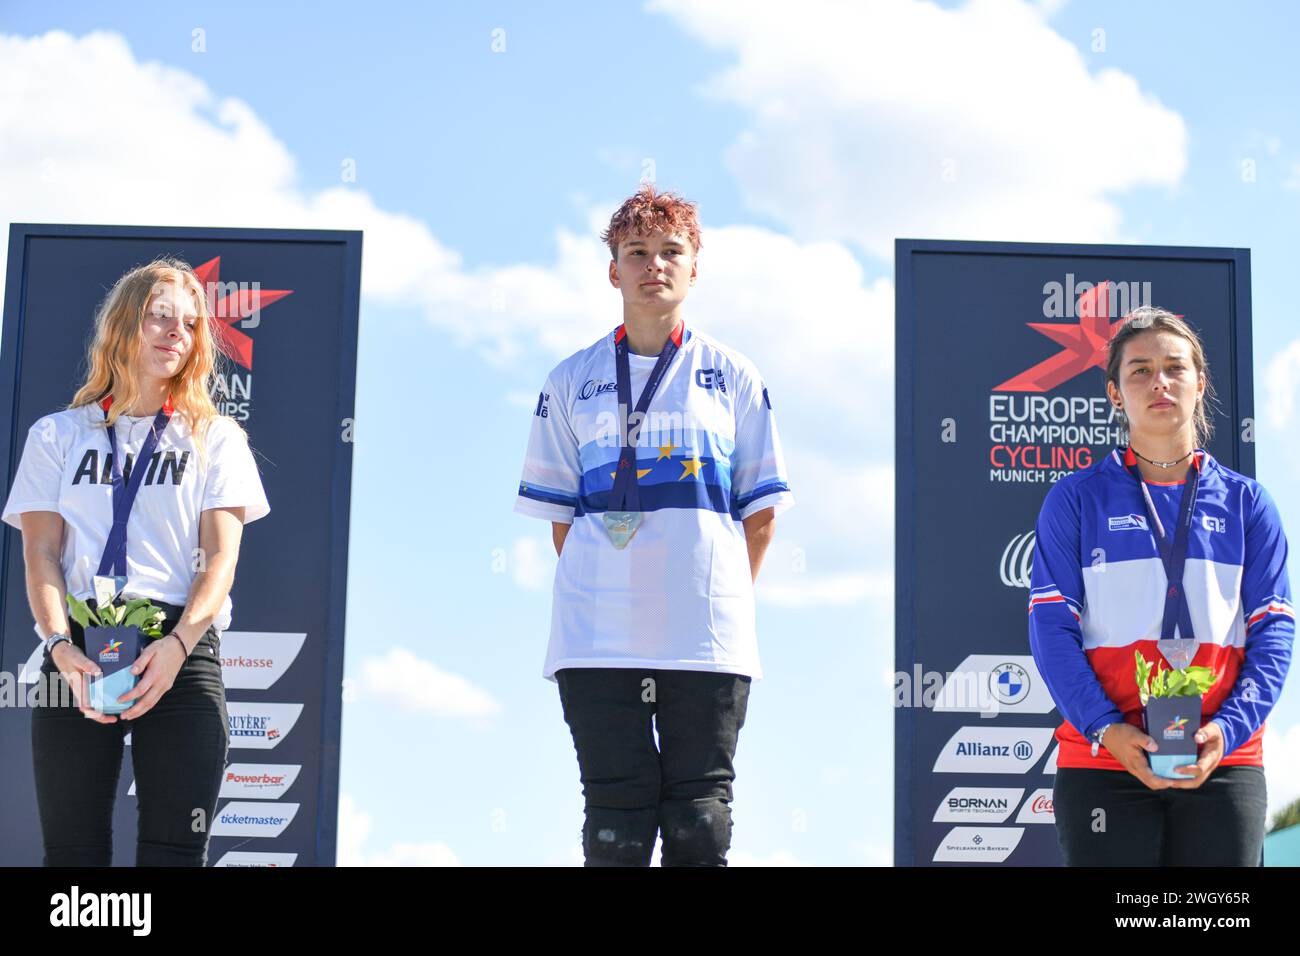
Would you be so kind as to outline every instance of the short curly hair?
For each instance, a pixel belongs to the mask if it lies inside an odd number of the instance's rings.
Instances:
[[[638,233],[644,234],[685,232],[697,255],[702,245],[695,204],[672,192],[656,192],[654,184],[646,183],[614,213],[607,228],[601,235],[601,241],[608,245],[613,259],[617,261],[618,245],[630,235]]]

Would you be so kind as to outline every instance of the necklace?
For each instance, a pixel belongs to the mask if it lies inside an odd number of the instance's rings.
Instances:
[[[1149,459],[1137,452],[1130,444],[1130,448],[1137,457],[1153,465],[1164,468],[1170,468],[1184,460],[1194,453],[1194,449],[1178,459],[1167,462],[1156,461]]]

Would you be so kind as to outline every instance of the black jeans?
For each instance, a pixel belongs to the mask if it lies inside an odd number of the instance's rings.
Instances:
[[[657,833],[661,833],[663,866],[725,866],[732,833],[731,809],[734,754],[747,707],[751,678],[734,674],[695,671],[618,668],[565,668],[556,672],[564,715],[574,740],[585,800],[583,847],[587,866],[649,866]],[[657,748],[652,730],[652,720],[660,740]]]
[[[48,658],[41,669],[60,687],[45,687],[54,696],[41,698],[32,713],[32,744],[36,791],[43,836],[45,866],[110,866],[112,857],[112,814],[122,762],[125,735],[130,732],[138,811],[137,866],[203,866],[227,754],[229,731],[217,630],[209,628],[177,675],[172,687],[141,717],[102,725],[79,712],[63,678]],[[179,607],[153,602],[167,613],[162,629],[166,636],[184,611]],[[84,651],[84,636],[79,625],[71,623],[72,640]]]
[[[1066,866],[1168,867],[1173,866],[1258,866],[1261,861],[1267,804],[1265,775],[1262,766],[1218,766],[1199,788],[1151,790],[1127,771],[1058,767],[1053,794],[1053,808],[1059,840]]]

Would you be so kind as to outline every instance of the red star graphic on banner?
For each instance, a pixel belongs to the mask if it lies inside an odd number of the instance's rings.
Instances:
[[[270,290],[245,288],[242,283],[230,290],[223,290],[220,284],[220,257],[216,257],[195,268],[194,272],[207,291],[209,310],[213,320],[210,325],[216,345],[227,356],[246,369],[252,370],[253,339],[234,325],[260,309],[291,294],[293,290]]]
[[[993,391],[1048,392],[1091,367],[1106,368],[1108,342],[1123,323],[1123,318],[1110,323],[1110,282],[1102,282],[1079,296],[1076,312],[1079,320],[1076,326],[1042,323],[1027,323],[1030,327],[1064,346],[1063,350],[997,386]]]

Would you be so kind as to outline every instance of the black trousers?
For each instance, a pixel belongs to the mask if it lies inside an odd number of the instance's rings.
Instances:
[[[1218,766],[1199,788],[1151,790],[1126,770],[1057,768],[1052,802],[1059,840],[1066,866],[1168,867],[1173,866],[1257,866],[1261,863],[1267,805],[1265,774],[1261,766]]]
[[[586,804],[582,841],[587,866],[649,866],[657,834],[662,835],[662,863],[666,866],[725,866],[732,832],[731,812],[733,763],[739,732],[744,723],[751,680],[746,676],[712,672],[618,668],[565,668],[556,672],[564,714],[574,740]]]
[[[49,659],[41,670],[56,687],[45,684],[46,693],[32,712],[32,752],[46,866],[110,866],[112,857],[112,815],[122,763],[125,734],[130,733],[138,810],[137,866],[203,866],[227,754],[229,733],[217,629],[209,628],[180,670],[173,685],[144,716],[105,725],[86,718],[76,707],[70,690]],[[154,602],[168,614],[162,629],[167,635],[184,609]],[[84,634],[74,621],[70,635],[84,653]]]

